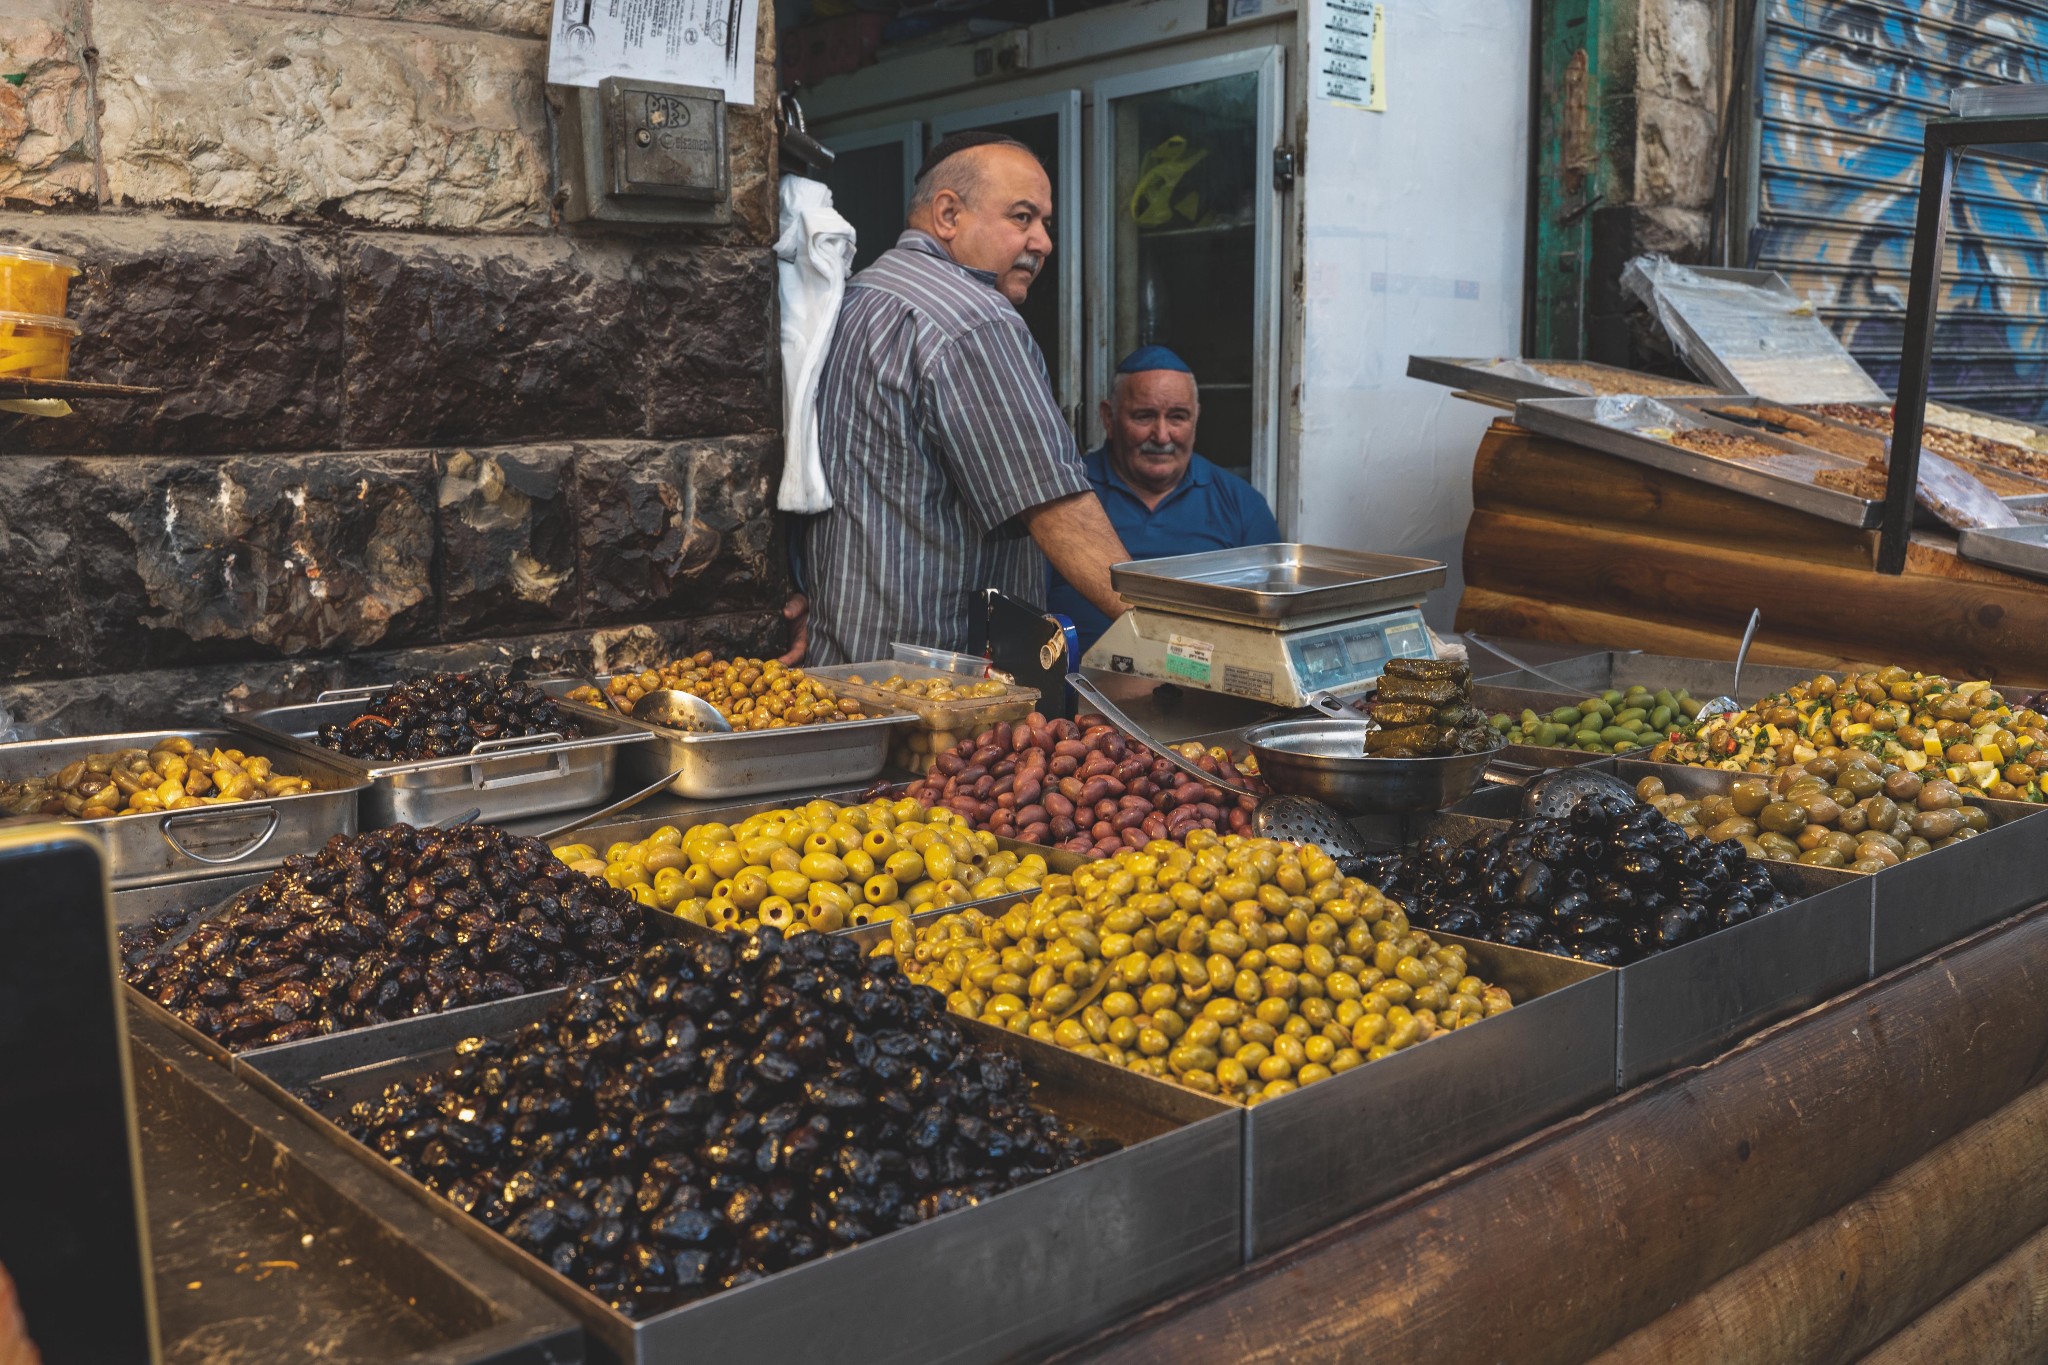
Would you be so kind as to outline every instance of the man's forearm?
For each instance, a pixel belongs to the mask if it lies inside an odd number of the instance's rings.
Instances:
[[[1087,492],[1043,504],[1022,514],[1027,529],[1055,569],[1087,600],[1113,620],[1129,609],[1111,583],[1110,566],[1127,561],[1130,557],[1095,493]]]

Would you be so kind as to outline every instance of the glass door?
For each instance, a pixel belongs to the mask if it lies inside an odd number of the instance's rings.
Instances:
[[[1204,456],[1251,481],[1276,506],[1279,308],[1279,207],[1271,166],[1281,118],[1280,48],[1273,46],[1100,81],[1093,88],[1096,208],[1090,371],[1092,396],[1107,397],[1113,366],[1138,345],[1167,344],[1195,370],[1201,400],[1196,445]]]
[[[836,154],[825,180],[837,210],[857,232],[854,271],[864,268],[895,242],[902,231],[913,182],[924,152],[923,125],[918,120],[850,133],[834,133],[822,126],[814,134]]]
[[[1045,166],[1054,191],[1053,254],[1020,310],[1045,357],[1053,390],[1079,440],[1087,440],[1086,420],[1080,410],[1082,385],[1080,288],[1082,247],[1081,164],[1081,92],[1077,89],[996,105],[982,106],[935,117],[929,122],[930,144],[954,132],[976,129],[1002,133],[1027,145]]]

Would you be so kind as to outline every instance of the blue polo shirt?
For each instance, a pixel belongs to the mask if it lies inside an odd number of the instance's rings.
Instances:
[[[1153,509],[1115,471],[1104,445],[1084,456],[1085,471],[1133,561],[1278,542],[1281,538],[1275,517],[1261,494],[1244,480],[1194,453],[1180,483]],[[1084,653],[1107,628],[1110,621],[1052,569],[1048,589],[1048,608],[1074,620]]]

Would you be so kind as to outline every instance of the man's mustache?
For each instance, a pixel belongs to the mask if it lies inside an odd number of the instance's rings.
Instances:
[[[1017,257],[1011,269],[1024,270],[1030,273],[1034,278],[1042,269],[1045,257],[1036,254],[1027,252]]]
[[[1138,453],[1145,455],[1176,455],[1180,453],[1180,448],[1177,443],[1168,442],[1164,443],[1145,441],[1138,448]]]

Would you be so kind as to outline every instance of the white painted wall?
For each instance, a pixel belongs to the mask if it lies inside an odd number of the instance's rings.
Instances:
[[[1433,626],[1448,630],[1462,586],[1462,539],[1470,511],[1472,454],[1494,411],[1450,396],[1450,390],[1404,377],[1409,354],[1484,356],[1519,354],[1529,133],[1527,115],[1531,0],[1386,0],[1386,113],[1330,106],[1309,87],[1303,206],[1305,308],[1295,536],[1304,542],[1437,558],[1450,565],[1450,581],[1425,608]],[[1310,0],[1310,25],[1319,21],[1322,0]]]

